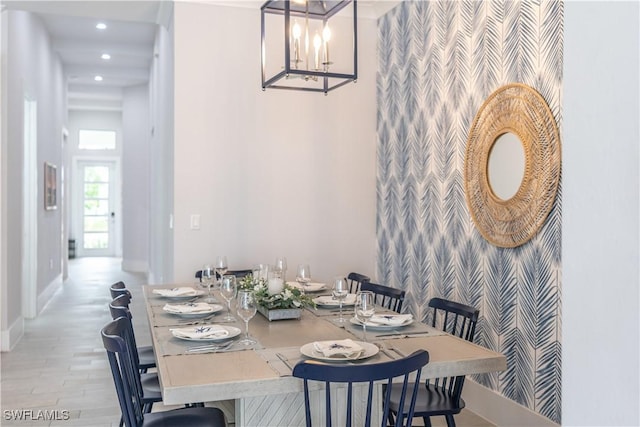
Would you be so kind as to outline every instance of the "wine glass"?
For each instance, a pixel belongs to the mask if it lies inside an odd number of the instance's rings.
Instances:
[[[311,281],[310,265],[306,264],[299,264],[297,270],[296,280],[300,285],[303,295],[305,292],[305,285]]]
[[[237,315],[245,321],[245,338],[244,338],[238,342],[248,346],[256,343],[256,341],[249,336],[249,320],[255,316],[257,309],[252,291],[242,290],[238,292],[237,301]]]
[[[355,314],[356,318],[360,321],[363,327],[363,340],[367,343],[366,328],[366,324],[371,318],[375,314],[374,299],[374,294],[370,291],[361,291],[356,294],[355,309]]]
[[[208,289],[208,297],[203,300],[204,302],[209,303],[213,303],[217,302],[211,293],[211,289],[214,279],[215,274],[213,269],[210,264],[206,264],[202,267],[201,274],[201,280],[205,285]]]
[[[231,322],[236,320],[231,314],[231,301],[236,297],[237,293],[237,288],[236,279],[235,275],[223,275],[220,290],[221,295],[227,303],[227,315],[220,320]]]
[[[343,323],[347,320],[343,316],[342,307],[343,309],[343,303],[347,296],[349,292],[349,287],[346,279],[342,278],[336,278],[333,285],[332,294],[333,298],[339,301],[339,307],[340,309],[339,314],[339,318],[335,321],[339,323]]]
[[[286,282],[286,278],[287,262],[286,257],[277,257],[275,263],[275,269],[281,271],[283,281]]]
[[[218,256],[216,259],[215,269],[218,280],[221,283],[222,278],[226,273],[228,269],[227,258],[226,256]]]

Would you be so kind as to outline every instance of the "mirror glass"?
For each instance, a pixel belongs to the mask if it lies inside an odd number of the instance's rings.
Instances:
[[[520,139],[513,133],[508,132],[499,136],[492,145],[489,155],[488,166],[487,170],[489,183],[492,191],[499,198],[503,200],[508,200],[515,196],[523,180],[525,171],[525,154],[524,147]]]

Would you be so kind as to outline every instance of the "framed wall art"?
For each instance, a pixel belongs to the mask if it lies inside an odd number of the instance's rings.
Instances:
[[[53,210],[57,209],[57,167],[51,163],[45,162],[44,167],[44,204],[45,210]]]

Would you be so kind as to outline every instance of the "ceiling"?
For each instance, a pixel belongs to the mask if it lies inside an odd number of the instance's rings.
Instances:
[[[41,18],[51,37],[53,47],[60,57],[68,84],[68,105],[70,110],[121,110],[123,88],[147,83],[154,54],[154,40],[158,25],[168,25],[172,12],[173,2],[165,0],[147,0],[50,1],[2,0],[2,8],[30,11]],[[397,4],[399,0],[379,1],[359,1],[359,17],[376,18]],[[259,8],[263,1],[251,0],[191,0],[226,6]],[[105,30],[97,30],[95,26],[100,21],[108,25]],[[100,59],[103,52],[112,55],[110,60]],[[98,74],[104,79],[98,82],[93,79]]]
[[[51,38],[53,48],[60,58],[68,84],[68,105],[70,110],[121,110],[123,88],[147,83],[154,52],[154,41],[157,27],[169,13],[167,6],[171,2],[150,1],[3,1],[3,7],[10,9],[30,11],[40,17]],[[103,30],[95,29],[98,22],[104,22],[108,27]],[[101,59],[102,53],[107,53],[112,57],[108,60]],[[93,79],[98,74],[104,79],[98,82]]]

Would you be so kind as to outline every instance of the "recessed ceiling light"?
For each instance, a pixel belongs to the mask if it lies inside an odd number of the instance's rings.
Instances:
[[[101,56],[101,57],[103,60],[107,60],[111,59],[111,55],[107,53],[103,53]]]
[[[99,22],[100,23],[96,24],[96,28],[99,30],[103,30],[107,28],[107,25],[105,23]]]
[[[95,81],[102,81],[103,79],[103,77],[99,75],[96,75],[94,78]]]

